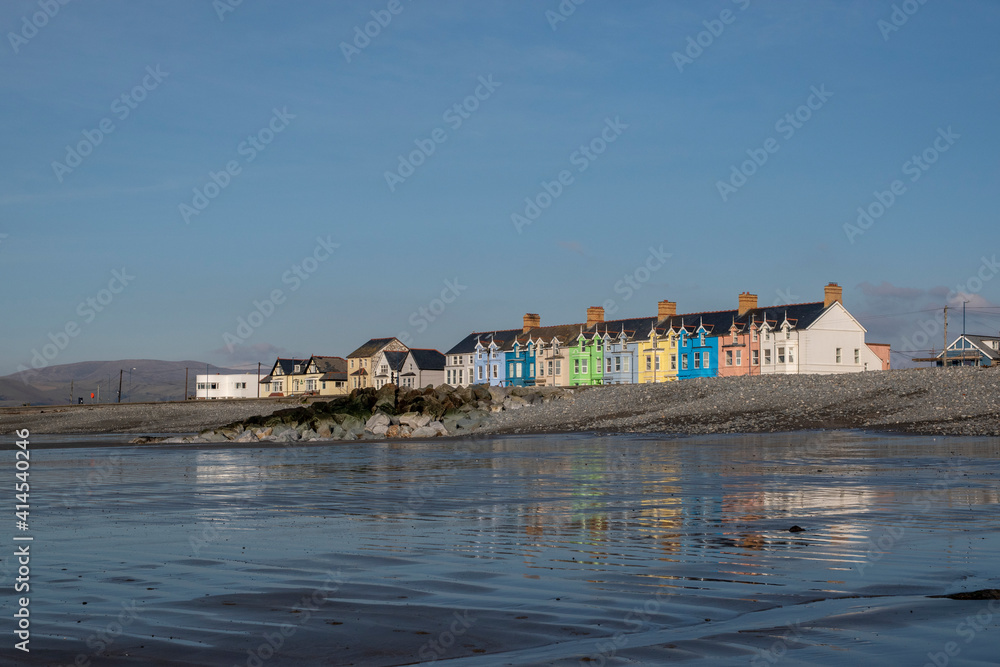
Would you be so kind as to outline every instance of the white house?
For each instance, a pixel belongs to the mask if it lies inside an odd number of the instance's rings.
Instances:
[[[825,287],[824,301],[753,310],[753,316],[762,323],[760,328],[761,374],[832,374],[882,370],[888,368],[888,346],[867,344],[865,340],[866,329],[842,306],[842,288],[832,282]]]
[[[202,374],[196,375],[196,398],[203,400],[249,398],[258,398],[259,378],[257,373],[244,373],[242,374]]]

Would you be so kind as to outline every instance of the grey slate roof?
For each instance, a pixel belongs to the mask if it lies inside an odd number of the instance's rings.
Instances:
[[[445,355],[437,350],[431,349],[412,349],[408,352],[413,358],[418,368],[422,370],[444,370],[445,366]]]
[[[386,345],[397,339],[393,337],[387,338],[375,338],[371,339],[348,355],[348,358],[362,358],[371,357]]]
[[[517,329],[473,332],[469,334],[445,353],[446,355],[459,354],[470,354],[475,352],[477,342],[481,342],[488,346],[490,341],[495,339],[502,349],[508,344],[512,344],[514,339],[521,335],[522,329]]]

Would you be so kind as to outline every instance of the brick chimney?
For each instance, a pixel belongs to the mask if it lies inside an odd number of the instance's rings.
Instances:
[[[588,328],[598,323],[604,323],[604,307],[588,307],[587,312],[587,320],[586,325]]]
[[[668,300],[658,301],[658,321],[661,321],[669,317],[676,315],[676,303]]]
[[[523,333],[527,333],[534,328],[540,327],[540,314],[526,313],[523,318]]]
[[[742,315],[751,310],[757,308],[757,295],[746,292],[739,293],[739,301],[738,314]]]
[[[824,307],[828,307],[835,302],[843,303],[842,298],[842,289],[836,282],[832,282],[824,287]]]

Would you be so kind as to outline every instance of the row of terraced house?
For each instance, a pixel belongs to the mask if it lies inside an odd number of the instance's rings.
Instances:
[[[423,387],[428,385],[561,386],[667,382],[700,377],[779,374],[830,374],[889,369],[890,345],[865,342],[866,330],[843,305],[841,286],[833,282],[825,286],[823,301],[759,307],[755,294],[740,293],[734,310],[678,313],[675,301],[660,301],[656,316],[606,321],[603,307],[588,307],[586,322],[542,327],[539,314],[524,314],[521,328],[472,332],[443,354],[435,350],[409,348],[396,338],[373,338],[346,357],[314,357],[307,359],[279,359],[262,383],[261,396],[311,393],[336,396],[363,387],[380,387],[389,383],[402,387]]]

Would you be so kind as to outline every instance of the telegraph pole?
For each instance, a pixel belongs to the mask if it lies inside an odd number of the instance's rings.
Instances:
[[[120,378],[118,392],[117,402],[120,403],[121,401],[122,381],[123,373],[123,369],[120,369]]]
[[[184,398],[183,400],[186,402],[187,398],[188,380],[188,372],[189,370],[186,366],[185,373]]]
[[[947,327],[948,329],[947,318],[948,306],[944,306],[944,336],[943,359],[942,368],[946,370],[947,364],[947,359],[948,355],[947,352],[948,346]]]

